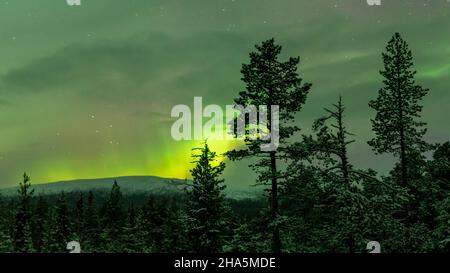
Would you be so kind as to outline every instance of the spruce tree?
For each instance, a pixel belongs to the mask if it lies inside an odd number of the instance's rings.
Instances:
[[[46,220],[47,222],[48,205],[47,201],[44,196],[39,196],[35,206],[34,212],[32,233],[33,237],[33,242],[34,248],[38,253],[43,251],[45,247],[45,236],[47,225]]]
[[[55,208],[55,206],[51,206],[48,211],[47,213],[45,233],[44,242],[44,251],[42,252],[49,253],[60,253],[64,251],[63,245],[60,241],[60,239],[58,233],[57,233],[59,229],[56,227],[57,223],[57,218]]]
[[[429,90],[422,87],[416,84],[415,79],[416,71],[413,70],[413,58],[412,53],[407,43],[399,33],[395,33],[391,40],[389,41],[385,51],[382,55],[385,69],[379,72],[384,78],[383,82],[384,86],[379,91],[377,99],[370,101],[369,106],[376,111],[376,115],[372,122],[372,128],[376,137],[368,142],[375,152],[380,153],[391,153],[399,158],[400,177],[399,182],[405,187],[409,186],[409,178],[412,174],[410,172],[413,166],[407,161],[419,154],[428,150],[430,146],[422,139],[426,132],[425,123],[419,120],[422,108],[420,102]]]
[[[120,247],[119,241],[122,235],[124,225],[125,221],[125,217],[124,211],[122,205],[122,194],[120,188],[116,180],[114,182],[109,196],[106,201],[104,209],[103,222],[102,226],[103,228],[102,240],[108,252],[119,251]]]
[[[94,193],[91,191],[89,191],[88,196],[86,209],[84,215],[85,219],[84,220],[84,228],[82,234],[83,239],[81,243],[83,244],[83,249],[88,252],[96,252],[99,245],[99,240],[100,240],[99,236],[100,234],[98,213],[94,201]]]
[[[279,160],[285,156],[283,152],[288,140],[299,128],[290,124],[294,120],[294,116],[301,108],[311,87],[310,83],[303,83],[297,72],[297,67],[299,63],[299,58],[290,58],[284,62],[278,59],[282,49],[280,45],[275,44],[274,39],[270,39],[256,46],[257,51],[250,53],[250,63],[242,66],[242,79],[246,86],[245,90],[239,93],[239,97],[234,100],[236,104],[246,107],[251,105],[271,107],[275,105],[279,106],[279,126],[272,131],[272,113],[268,110],[267,126],[269,134],[279,134],[279,146],[277,150],[267,151],[260,150],[260,145],[268,141],[256,140],[249,137],[245,138],[247,149],[230,151],[228,155],[230,159],[235,160],[246,158],[257,158],[258,162],[251,167],[258,172],[258,182],[268,186],[267,190],[269,195],[270,214],[272,230],[272,252],[281,252],[282,248],[279,225],[279,188],[285,175],[281,170]],[[253,122],[245,117],[245,113],[241,113],[241,119]],[[245,128],[249,131],[256,124],[250,124]]]
[[[0,253],[5,253],[14,251],[13,250],[13,243],[12,239],[10,235],[9,229],[11,221],[10,213],[11,209],[4,200],[0,194]]]
[[[135,208],[133,204],[131,204],[128,209],[127,214],[127,220],[124,227],[123,231],[123,235],[121,239],[121,243],[123,246],[123,251],[127,253],[134,253],[138,252],[139,248],[138,236],[137,231],[138,231],[137,226],[137,217]]]
[[[190,251],[186,238],[187,237],[186,230],[186,224],[188,223],[186,213],[177,207],[174,200],[172,200],[167,211],[166,219],[162,228],[162,231],[164,235],[162,247],[162,252],[167,253],[178,253]]]
[[[191,171],[192,179],[192,189],[188,191],[187,214],[189,223],[188,225],[189,229],[188,234],[189,239],[192,244],[192,250],[196,252],[205,253],[217,253],[223,251],[225,230],[226,226],[226,206],[223,191],[225,187],[223,184],[224,180],[220,178],[225,168],[225,162],[217,162],[217,156],[215,152],[211,151],[207,143],[205,143],[203,148],[195,148],[194,151],[199,151],[199,154],[193,154],[195,166]]]
[[[13,242],[11,238],[7,232],[3,229],[1,229],[0,232],[0,253],[8,253],[13,251]]]
[[[145,203],[141,208],[138,218],[137,224],[139,233],[139,240],[141,243],[140,249],[141,248],[143,252],[150,253],[161,252],[164,239],[163,228],[167,215],[166,210],[158,205],[153,196],[150,196]]]
[[[76,201],[75,208],[73,213],[74,221],[74,230],[78,241],[83,241],[84,221],[85,221],[84,214],[85,213],[84,208],[84,202],[83,193],[80,193],[78,200]]]
[[[152,233],[153,227],[153,216],[155,209],[154,199],[151,195],[146,201],[144,205],[139,209],[137,216],[137,220],[138,240],[140,243],[138,247],[139,251],[145,253],[152,253],[154,248],[153,243]]]
[[[23,178],[23,182],[19,183],[18,195],[19,193],[18,208],[15,216],[14,233],[13,241],[14,245],[14,251],[26,253],[27,252],[33,252],[32,235],[31,233],[32,215],[31,201],[34,190],[31,189],[30,177],[24,172]]]
[[[71,234],[72,236],[71,224],[68,205],[67,203],[66,196],[63,191],[58,198],[55,209],[56,216],[55,227],[55,235],[56,243],[58,246],[57,252],[66,252],[66,247],[68,242],[72,241]]]

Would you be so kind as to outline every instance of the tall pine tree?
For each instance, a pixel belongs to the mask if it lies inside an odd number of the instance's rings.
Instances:
[[[297,67],[299,63],[299,58],[290,58],[284,62],[278,59],[282,49],[280,45],[275,44],[274,39],[270,39],[256,46],[257,51],[250,53],[250,63],[242,66],[242,79],[247,89],[239,93],[239,97],[234,100],[236,104],[246,107],[252,105],[270,107],[274,105],[279,105],[279,128],[273,128],[279,132],[272,132],[271,120],[272,116],[268,109],[269,116],[267,120],[267,127],[270,133],[279,133],[279,149],[270,151],[262,151],[259,146],[265,141],[245,138],[247,149],[238,151],[234,150],[228,153],[229,159],[236,160],[250,157],[258,158],[258,162],[251,166],[259,173],[258,182],[269,186],[267,190],[269,194],[270,214],[272,230],[272,252],[281,252],[282,246],[278,221],[279,213],[279,189],[281,181],[284,175],[280,168],[279,159],[284,157],[283,151],[287,141],[299,128],[290,124],[294,119],[294,114],[299,111],[304,103],[311,86],[309,83],[303,83],[297,72]],[[249,124],[246,129],[250,129],[256,124]],[[245,120],[245,113],[241,113],[241,118]]]
[[[422,108],[420,102],[429,90],[421,87],[415,83],[415,77],[416,71],[413,70],[413,57],[407,43],[398,32],[390,39],[385,51],[382,55],[385,69],[379,72],[384,78],[383,82],[384,86],[379,91],[377,99],[370,101],[369,106],[376,111],[376,115],[372,122],[372,128],[376,136],[368,142],[377,153],[391,153],[399,157],[400,179],[400,183],[405,187],[409,186],[410,170],[413,164],[408,162],[431,147],[422,139],[426,132],[425,123],[419,120]]]

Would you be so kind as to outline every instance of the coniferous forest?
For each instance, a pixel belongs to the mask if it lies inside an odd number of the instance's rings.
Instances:
[[[362,169],[348,156],[348,149],[359,137],[352,133],[352,124],[347,122],[345,96],[336,97],[334,105],[324,105],[308,135],[296,125],[310,92],[321,92],[301,76],[300,58],[292,57],[284,61],[279,57],[283,48],[270,38],[257,46],[241,69],[242,78],[245,88],[233,102],[240,105],[280,105],[279,124],[280,145],[277,150],[265,152],[260,149],[261,140],[245,138],[245,146],[225,153],[228,159],[224,161],[205,142],[203,146],[192,150],[194,166],[191,170],[191,178],[184,193],[124,195],[116,182],[110,191],[68,192],[45,195],[37,194],[32,190],[30,177],[26,174],[21,178],[16,196],[0,196],[0,252],[41,253],[68,252],[67,242],[79,241],[82,252],[133,253],[220,253],[224,252],[291,253],[367,253],[367,242],[378,241],[383,253],[407,253],[450,252],[450,143],[429,143],[424,140],[428,125],[421,120],[422,104],[430,91],[417,82],[413,56],[407,42],[397,33],[392,36],[382,54],[381,81],[378,90],[360,90],[368,94],[367,104],[352,107],[370,107],[375,115],[365,117],[372,127],[372,138],[368,143],[375,154],[389,154],[396,158],[396,164],[387,175],[377,174],[377,162],[369,169]],[[241,161],[245,159],[252,165],[240,161],[243,170],[256,172],[257,181],[252,181],[265,191],[259,198],[235,199],[225,194],[225,182],[222,176],[227,160]]]

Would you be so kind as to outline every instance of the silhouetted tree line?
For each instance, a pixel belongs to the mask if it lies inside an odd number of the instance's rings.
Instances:
[[[0,252],[66,252],[67,241],[80,241],[83,252],[345,252],[353,253],[365,252],[368,241],[379,241],[383,252],[450,252],[450,143],[430,144],[425,141],[426,124],[420,120],[422,107],[421,101],[429,91],[415,83],[412,53],[400,35],[396,33],[389,42],[382,56],[384,67],[379,73],[384,77],[377,97],[368,103],[376,114],[371,120],[374,137],[368,143],[376,154],[389,153],[399,160],[388,175],[380,176],[374,169],[360,169],[349,159],[348,148],[356,139],[346,121],[344,102],[342,96],[313,123],[311,134],[302,134],[294,122],[312,89],[312,84],[303,82],[298,73],[299,58],[290,58],[286,61],[279,61],[281,47],[272,39],[265,41],[250,54],[250,62],[242,67],[242,78],[245,88],[234,101],[240,105],[280,105],[279,123],[280,147],[274,151],[262,151],[259,146],[267,140],[246,138],[244,149],[230,151],[225,155],[232,160],[250,159],[251,167],[257,174],[257,183],[264,187],[266,195],[256,200],[233,200],[225,196],[222,174],[226,166],[207,145],[194,150],[195,167],[191,170],[192,182],[184,195],[168,196],[123,196],[116,182],[109,193],[79,193],[74,199],[74,193],[36,197],[30,187],[29,177],[25,175],[20,185],[17,198],[0,200]],[[267,127],[271,129],[269,117]]]
[[[247,221],[253,219],[264,206],[263,200],[253,199],[226,199],[222,192],[223,186],[215,187],[223,181],[217,178],[224,168],[223,162],[216,167],[209,164],[213,154],[208,148],[200,155],[201,163],[193,170],[194,181],[187,193],[174,193],[154,195],[142,192],[122,195],[119,185],[115,181],[110,192],[101,190],[43,195],[36,195],[31,188],[30,179],[25,173],[18,190],[18,197],[5,196],[0,198],[0,252],[44,253],[67,252],[67,243],[71,241],[79,241],[83,252],[124,252],[128,253],[219,252],[230,237],[235,226],[227,226],[238,219]],[[209,177],[217,182],[212,187],[208,185]],[[203,180],[204,171],[212,175]],[[214,202],[217,206],[209,205]]]

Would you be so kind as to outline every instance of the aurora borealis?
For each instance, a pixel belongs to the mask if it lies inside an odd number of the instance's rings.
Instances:
[[[372,136],[369,119],[374,115],[366,103],[376,95],[382,79],[377,72],[382,68],[381,53],[393,32],[400,32],[413,50],[418,83],[431,90],[424,102],[423,120],[429,124],[426,139],[432,143],[450,140],[450,124],[448,118],[450,71],[450,3],[446,0],[412,0],[384,1],[380,7],[369,7],[365,0],[189,0],[83,0],[80,7],[68,6],[64,0],[0,0],[0,187],[16,185],[24,170],[30,174],[34,183],[73,179],[136,175],[151,175],[182,178],[189,177],[191,142],[176,142],[170,138],[170,128],[174,119],[170,118],[170,109],[177,104],[192,105],[193,96],[202,96],[204,103],[229,104],[243,87],[240,78],[240,65],[246,61],[255,44],[272,37],[283,46],[283,56],[300,56],[300,76],[314,86],[297,120],[307,133],[313,120],[323,114],[322,109],[335,101],[341,93],[347,108],[347,128],[358,136],[350,151],[354,165],[364,168],[371,167],[382,172],[393,166],[390,157],[376,156],[365,142]],[[240,163],[229,163],[225,173],[228,185],[237,186],[253,184],[251,171]],[[225,151],[230,143],[217,141],[211,145],[219,151]]]

